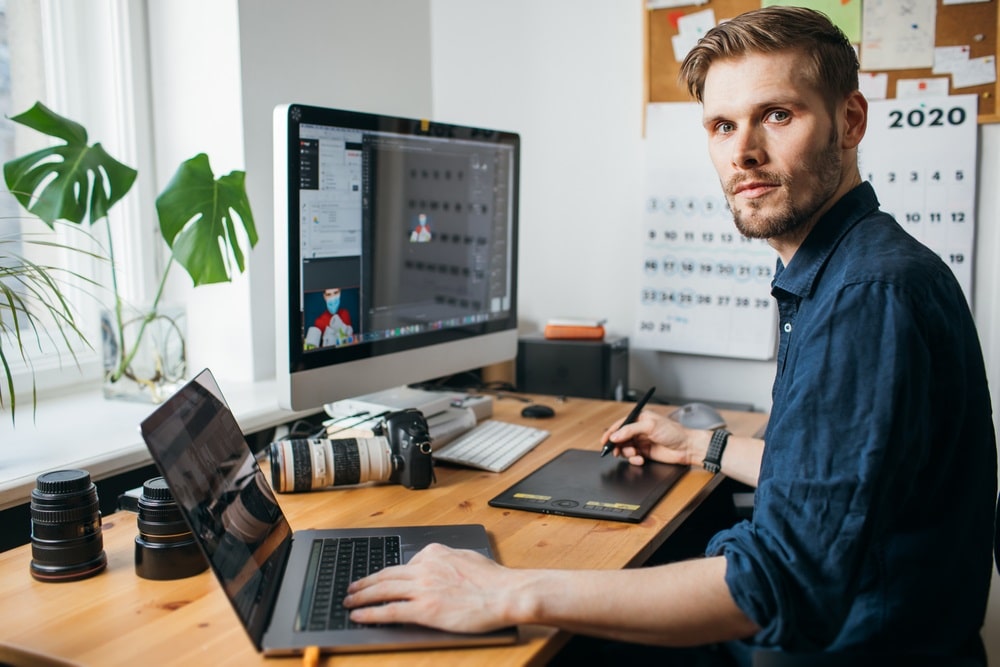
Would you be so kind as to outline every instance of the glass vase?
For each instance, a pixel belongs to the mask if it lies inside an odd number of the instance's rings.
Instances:
[[[114,313],[109,311],[102,312],[101,323],[104,365],[103,391],[105,398],[159,404],[170,396],[187,381],[186,337],[186,312],[182,306],[160,305],[155,311],[123,307],[121,328]]]

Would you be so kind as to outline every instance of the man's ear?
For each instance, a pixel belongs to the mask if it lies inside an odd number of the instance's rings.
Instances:
[[[841,123],[841,148],[845,150],[857,148],[866,133],[868,112],[868,101],[860,91],[853,91],[847,97],[841,107],[840,119]]]

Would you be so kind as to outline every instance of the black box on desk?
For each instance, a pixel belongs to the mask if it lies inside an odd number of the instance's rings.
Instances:
[[[516,364],[516,383],[519,390],[528,393],[540,393],[612,400],[622,400],[628,392],[628,337],[608,338],[601,341],[585,340],[547,339],[539,334],[523,337],[519,340]]]

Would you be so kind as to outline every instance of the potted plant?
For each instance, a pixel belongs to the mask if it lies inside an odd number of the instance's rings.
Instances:
[[[105,356],[105,394],[116,394],[119,383],[134,383],[140,395],[157,402],[166,397],[157,387],[165,379],[165,360],[155,358],[144,372],[137,369],[138,356],[158,324],[166,319],[161,303],[169,271],[175,262],[186,270],[195,286],[231,281],[235,269],[244,272],[246,252],[256,245],[258,238],[245,185],[245,172],[236,170],[216,179],[204,152],[182,162],[175,174],[155,201],[159,227],[170,254],[152,302],[132,318],[128,311],[136,306],[125,303],[120,292],[113,239],[107,217],[109,210],[130,191],[138,171],[113,159],[99,143],[88,145],[88,133],[82,125],[59,115],[39,102],[11,120],[63,142],[5,162],[4,177],[7,187],[25,209],[52,227],[59,220],[92,227],[104,219],[107,236],[105,248],[110,264],[113,302],[102,320]],[[179,354],[185,353],[181,339]],[[174,324],[167,319],[167,330]]]
[[[11,422],[15,423],[17,401],[10,361],[13,353],[30,365],[32,343],[27,339],[29,332],[36,340],[44,336],[52,341],[60,337],[75,360],[76,356],[71,340],[89,344],[78,326],[72,309],[64,296],[60,286],[65,269],[38,263],[26,258],[15,249],[21,244],[66,248],[62,244],[22,235],[15,237],[7,235],[0,237],[0,362],[5,374],[4,383],[9,399]],[[36,405],[37,394],[32,380],[32,406]],[[0,386],[0,409],[4,408],[4,390]],[[92,282],[81,276],[76,276],[87,282]]]

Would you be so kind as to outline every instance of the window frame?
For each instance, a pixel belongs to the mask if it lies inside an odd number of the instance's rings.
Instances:
[[[37,76],[25,79],[12,94],[13,113],[20,113],[39,100],[58,113],[81,123],[88,131],[88,143],[101,143],[114,158],[137,169],[139,175],[130,193],[109,212],[108,219],[86,227],[66,223],[56,225],[52,240],[70,247],[79,247],[105,256],[109,229],[114,243],[119,291],[124,299],[137,304],[150,302],[165,263],[155,212],[155,161],[149,88],[149,42],[146,30],[147,0],[7,0],[17,5],[21,34],[29,34],[34,21],[40,44],[12,44],[11,63],[16,68],[16,58],[40,58],[42,62],[31,64]],[[40,336],[37,344],[28,331],[28,362],[16,354],[9,355],[18,399],[29,397],[34,386],[39,398],[79,386],[99,385],[103,375],[99,318],[101,309],[113,306],[113,290],[68,278],[65,292],[89,346],[78,340],[71,351],[58,336]],[[64,266],[69,274],[86,275],[102,286],[111,284],[109,264],[82,253],[63,251],[45,261]],[[15,155],[47,144],[48,139],[34,131],[15,124]],[[27,225],[45,226],[34,220]]]

